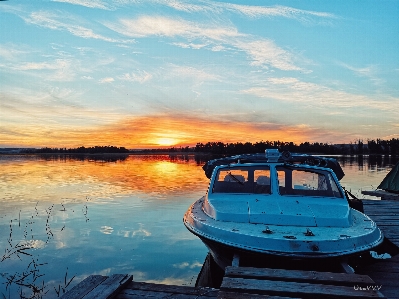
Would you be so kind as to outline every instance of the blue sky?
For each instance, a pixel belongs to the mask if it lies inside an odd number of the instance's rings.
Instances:
[[[88,0],[20,1],[0,1],[0,147],[29,146],[76,147],[108,144],[132,148],[177,145],[193,145],[197,142],[219,141],[238,142],[270,140],[348,143],[357,139],[399,138],[399,1],[206,1],[120,0],[116,1]]]

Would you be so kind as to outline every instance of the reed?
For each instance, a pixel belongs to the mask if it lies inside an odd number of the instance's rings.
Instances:
[[[40,260],[38,252],[35,249],[35,242],[33,230],[33,226],[37,219],[34,217],[40,217],[39,211],[36,204],[35,209],[35,213],[23,223],[21,220],[21,211],[19,211],[18,219],[10,220],[9,228],[10,232],[8,236],[4,252],[0,258],[0,265],[7,262],[14,263],[20,263],[22,270],[11,273],[0,273],[5,282],[6,294],[0,292],[0,299],[9,299],[18,297],[21,299],[34,299],[45,298],[49,295],[54,298],[54,293],[58,297],[65,293],[75,277],[75,274],[70,278],[67,267],[63,278],[57,286],[50,287],[50,278],[46,277],[45,266],[49,264]],[[44,210],[46,218],[45,223],[45,244],[49,244],[54,237],[54,234],[51,225],[51,219],[54,209],[53,205]],[[18,220],[18,227],[24,226],[20,240],[16,237],[14,237],[16,233],[13,228],[16,226],[15,220]],[[87,223],[88,219],[88,207],[86,203],[82,209],[82,211]],[[61,211],[66,211],[65,205],[61,204],[62,208]],[[65,224],[61,229],[61,231],[65,229]],[[25,263],[26,267],[23,266]]]

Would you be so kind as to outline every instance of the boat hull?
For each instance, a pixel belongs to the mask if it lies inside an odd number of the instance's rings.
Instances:
[[[349,228],[328,228],[312,227],[312,235],[306,236],[305,227],[269,226],[265,230],[265,225],[260,224],[225,222],[214,220],[204,212],[202,206],[205,199],[203,198],[194,203],[185,214],[183,221],[188,230],[199,237],[208,248],[216,263],[223,269],[227,266],[231,265],[233,257],[236,253],[240,258],[240,263],[249,263],[253,266],[269,264],[283,260],[298,261],[315,260],[319,263],[361,253],[377,246],[383,241],[383,235],[370,218],[357,211],[352,211],[354,226]]]

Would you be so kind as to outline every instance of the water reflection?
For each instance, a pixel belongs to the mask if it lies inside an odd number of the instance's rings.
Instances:
[[[1,166],[0,171],[0,194],[5,201],[25,201],[30,200],[37,201],[63,202],[79,198],[83,200],[87,197],[95,197],[112,198],[138,192],[153,195],[160,199],[172,199],[176,195],[182,194],[188,190],[203,190],[207,183],[206,177],[202,173],[201,160],[192,156],[170,156],[166,155],[154,156],[129,156],[122,159],[114,157],[112,162],[97,161],[85,156],[49,156],[42,156],[24,159],[0,159]]]
[[[41,269],[44,278],[49,284],[47,298],[56,297],[53,288],[63,281],[67,270],[68,277],[76,276],[71,287],[90,274],[110,275],[116,273],[133,274],[136,281],[158,282],[176,284],[193,284],[207,252],[200,240],[186,230],[181,221],[183,215],[190,204],[204,194],[209,182],[201,167],[209,157],[188,155],[135,155],[109,160],[78,156],[57,156],[0,156],[0,194],[2,201],[0,212],[0,254],[10,247],[9,241],[12,229],[12,246],[23,242],[32,247],[31,253],[44,264]],[[392,157],[352,156],[348,157],[337,157],[345,172],[342,184],[361,198],[361,190],[371,190],[377,186],[397,161]],[[17,258],[1,262],[2,273],[22,273],[31,260],[30,256],[21,256],[22,262]],[[6,292],[0,280],[0,294]]]

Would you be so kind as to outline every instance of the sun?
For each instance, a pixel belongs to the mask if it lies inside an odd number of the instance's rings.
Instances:
[[[159,146],[169,146],[174,145],[178,143],[178,140],[173,138],[158,138],[156,142]]]

